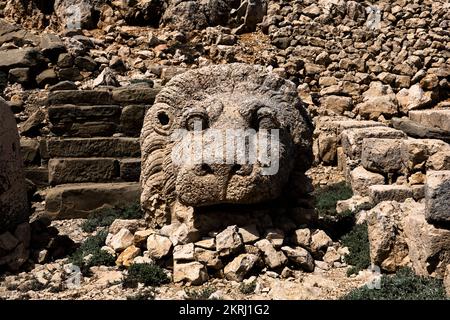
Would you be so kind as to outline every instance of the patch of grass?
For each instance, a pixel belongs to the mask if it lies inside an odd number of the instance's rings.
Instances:
[[[128,274],[124,282],[124,287],[131,287],[129,288],[137,287],[138,283],[142,283],[146,286],[158,286],[167,283],[171,280],[167,276],[163,269],[155,264],[147,264],[132,264],[128,269]]]
[[[329,215],[334,216],[338,215],[336,211],[336,205],[339,200],[345,200],[351,198],[353,194],[352,190],[345,182],[341,182],[336,184],[316,189],[314,192],[315,200],[315,207],[319,215]],[[347,212],[341,214],[346,215],[349,213]]]
[[[350,254],[345,256],[345,262],[353,267],[347,270],[347,275],[357,273],[361,270],[367,269],[370,265],[370,246],[368,236],[368,231],[367,224],[363,223],[365,224],[355,225],[354,227],[350,232],[342,237],[341,241],[344,246],[348,247]]]
[[[102,265],[111,266],[115,264],[115,257],[105,251],[100,249],[105,245],[106,238],[108,233],[105,229],[96,234],[86,239],[77,250],[73,253],[69,259],[69,261],[80,268],[83,274],[89,274],[89,268],[93,266],[98,266]],[[84,259],[88,256],[91,257],[88,259]]]
[[[127,300],[154,300],[155,298],[155,289],[151,287],[149,288],[145,288],[141,291],[134,295],[127,296]]]
[[[240,292],[247,295],[254,293],[254,292],[256,288],[256,280],[251,281],[253,282],[248,283],[242,282],[239,287]]]
[[[186,289],[185,291],[187,296],[187,300],[207,300],[213,293],[217,291],[218,290],[214,287],[209,286],[205,288],[195,289]]]
[[[130,206],[123,208],[119,208],[107,209],[102,212],[98,212],[91,216],[85,221],[82,223],[81,227],[84,232],[93,232],[99,227],[107,227],[111,225],[115,219],[138,219],[143,218],[144,214],[141,209],[139,204],[134,204]]]
[[[383,275],[381,278],[381,289],[370,289],[366,286],[355,289],[340,299],[347,300],[442,300],[446,299],[445,291],[442,280],[429,277],[416,276],[410,268],[402,268],[394,275]]]
[[[315,203],[315,208],[317,215],[319,218],[317,228],[324,230],[333,240],[338,240],[343,235],[349,232],[355,224],[355,215],[350,211],[345,211],[337,214],[336,205],[339,200],[345,200],[351,198],[353,194],[351,188],[344,183],[346,182],[342,182],[333,185],[320,188],[318,188],[314,191]]]

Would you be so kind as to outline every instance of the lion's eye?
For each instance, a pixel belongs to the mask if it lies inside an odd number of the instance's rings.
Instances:
[[[208,128],[208,120],[205,115],[201,114],[194,114],[189,117],[186,122],[186,126],[187,130],[192,131],[199,131],[204,130]]]

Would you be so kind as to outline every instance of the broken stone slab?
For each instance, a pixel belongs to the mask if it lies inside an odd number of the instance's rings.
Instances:
[[[280,251],[276,251],[276,250],[270,242],[270,241],[266,239],[262,239],[255,243],[255,246],[262,251],[264,261],[269,268],[274,269],[278,268],[286,264],[287,260],[286,256]]]
[[[410,120],[414,121],[422,125],[429,127],[437,128],[445,131],[450,132],[450,109],[443,109],[441,110],[437,109],[431,110],[422,110],[410,111],[408,115]]]
[[[121,266],[129,267],[133,262],[135,258],[141,254],[141,249],[133,245],[132,245],[128,247],[118,256],[118,257],[116,261],[116,265]]]
[[[139,138],[130,138],[120,137],[108,138],[90,138],[86,139],[80,138],[72,138],[58,139],[52,138],[47,140],[48,153],[51,158],[84,157],[140,157],[140,149]]]
[[[381,202],[394,200],[400,202],[404,202],[408,198],[413,198],[413,193],[411,187],[406,185],[373,185],[369,187],[369,196],[373,204],[375,205]]]
[[[49,160],[48,164],[49,174],[49,184],[54,185],[88,182],[104,182],[113,181],[114,179],[119,177],[119,169],[117,160],[113,158],[55,158]]]
[[[428,107],[432,103],[434,99],[434,93],[431,91],[425,91],[421,88],[419,84],[415,84],[407,89],[405,88],[401,89],[396,95],[401,110],[405,113],[412,110],[421,109]]]
[[[239,282],[243,281],[246,276],[251,270],[255,265],[258,259],[258,256],[251,254],[241,254],[233,259],[230,263],[225,266],[224,271],[225,278],[231,281],[235,281]]]
[[[304,228],[300,229],[296,229],[292,238],[293,243],[299,246],[304,248],[308,248],[310,247],[311,239],[311,230],[308,228]]]
[[[301,247],[298,247],[292,248],[288,246],[284,246],[280,249],[284,252],[288,258],[290,262],[308,272],[310,272],[314,271],[314,259],[310,253],[305,249]]]
[[[236,226],[230,226],[216,236],[216,248],[218,252],[219,252],[221,256],[226,256],[235,253],[241,249],[243,245],[242,239],[239,233],[239,228]]]
[[[367,138],[374,138],[397,139],[403,139],[407,137],[405,133],[399,130],[387,127],[370,127],[368,128],[364,128],[348,129],[343,131],[341,135],[341,141],[343,149],[346,155],[352,160],[360,159],[361,157],[362,148],[363,140]]]
[[[46,195],[45,204],[45,216],[51,219],[63,219],[86,218],[94,212],[100,212],[106,209],[117,207],[129,207],[139,202],[140,194],[140,187],[139,183],[85,183],[83,184],[68,184],[55,187],[49,190]]]
[[[207,271],[205,266],[198,262],[180,263],[176,262],[174,263],[173,280],[175,283],[182,282],[187,283],[193,285],[201,285],[209,279]]]
[[[10,69],[22,67],[37,67],[38,65],[42,64],[44,60],[41,54],[38,49],[32,48],[28,48],[22,49],[12,49],[8,50],[0,51],[0,71],[6,71]]]
[[[194,259],[195,248],[193,243],[188,243],[190,244],[179,245],[175,246],[173,252],[173,259],[177,261],[193,261]]]
[[[114,234],[115,235],[110,234],[111,236],[107,238],[106,244],[110,247],[116,252],[121,252],[127,248],[133,245],[133,241],[134,237],[132,233],[127,229],[126,228],[122,228],[118,233]]]
[[[136,232],[140,225],[140,221],[137,219],[115,219],[109,227],[108,231],[110,232],[108,233],[114,234],[118,233],[120,230],[124,228],[128,230],[133,233]]]
[[[215,243],[215,239],[213,238],[203,238],[205,239],[196,242],[195,245],[197,247],[210,250],[215,250],[216,248]]]
[[[19,224],[27,220],[29,215],[29,208],[27,196],[27,190],[25,181],[22,156],[16,122],[8,104],[0,96],[0,209],[0,233],[14,227]]]
[[[403,119],[397,118],[392,118],[392,124],[394,128],[402,131],[412,137],[418,138],[429,139],[439,139],[450,143],[450,132],[444,130],[423,125],[408,119],[402,118]]]
[[[169,238],[161,235],[155,234],[151,234],[147,239],[147,250],[150,257],[154,259],[158,260],[168,255],[172,247],[172,243]]]
[[[450,145],[438,139],[418,139],[411,138],[403,140],[400,149],[403,165],[408,171],[415,171],[422,170],[425,168],[435,170],[445,170],[447,154],[450,154]]]
[[[47,101],[47,105],[65,105],[72,104],[76,101],[77,105],[106,105],[111,103],[111,94],[109,91],[95,90],[63,90],[59,91],[54,91],[50,92]]]
[[[134,245],[140,247],[144,247],[146,244],[148,238],[151,234],[155,233],[155,231],[151,229],[148,229],[144,230],[139,230],[134,233]]]
[[[223,264],[221,260],[220,259],[219,254],[215,251],[202,248],[196,246],[194,256],[195,254],[195,260],[205,265],[209,268],[211,268],[215,270],[219,270],[223,268]]]
[[[362,166],[366,169],[374,172],[385,173],[392,173],[400,171],[403,167],[401,154],[398,152],[402,143],[403,139],[388,139],[368,138],[363,140],[361,160]]]
[[[241,236],[244,243],[245,244],[253,243],[254,242],[258,240],[259,240],[260,236],[259,233],[255,224],[253,224],[251,225],[240,227],[238,231]]]
[[[284,233],[283,231],[279,229],[275,229],[271,228],[272,229],[267,229],[265,235],[265,239],[269,240],[276,249],[280,249],[283,244],[284,240]]]
[[[436,227],[426,221],[425,214],[425,208],[424,204],[418,203],[413,203],[408,210],[408,214],[404,220],[403,227],[409,251],[409,256],[414,270],[417,274],[425,276],[434,276],[440,278],[444,277],[446,266],[450,264],[450,230]]]
[[[425,199],[426,203],[425,210],[425,215],[426,219],[429,223],[442,224],[450,224],[450,169],[445,171],[428,171],[426,175],[425,194]]]
[[[327,248],[333,244],[333,242],[331,238],[322,230],[317,230],[312,234],[311,239],[311,246],[310,244],[311,252],[314,257],[322,257],[326,252]]]
[[[337,201],[336,206],[336,212],[339,213],[343,213],[347,211],[349,211],[353,213],[363,210],[371,209],[372,205],[370,198],[368,196],[364,196],[354,195],[350,198],[345,200],[341,200]]]
[[[391,272],[395,272],[399,267],[407,265],[409,261],[408,252],[408,248],[405,237],[402,232],[402,221],[404,214],[400,204],[396,201],[385,201],[376,205],[374,208],[367,212],[368,235],[370,244],[370,253],[371,261],[374,265],[378,266],[383,270]]]
[[[383,175],[366,170],[363,166],[359,166],[351,171],[350,176],[350,183],[354,194],[361,196],[369,196],[369,187],[373,185],[379,185],[385,183],[385,179]]]

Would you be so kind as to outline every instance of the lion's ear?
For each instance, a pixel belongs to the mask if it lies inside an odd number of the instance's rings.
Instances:
[[[177,127],[177,116],[175,108],[165,103],[156,103],[148,110],[145,119],[145,126],[150,127],[156,132],[161,135],[165,135],[166,136],[172,134],[175,127]]]

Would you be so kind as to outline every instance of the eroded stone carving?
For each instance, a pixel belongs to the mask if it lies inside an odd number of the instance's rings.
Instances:
[[[299,202],[306,197],[310,190],[309,183],[304,174],[311,164],[311,139],[312,125],[298,96],[294,84],[266,71],[263,67],[243,64],[230,64],[213,66],[187,72],[173,78],[158,95],[152,108],[147,112],[141,136],[142,161],[141,182],[143,190],[141,198],[142,207],[150,216],[152,224],[162,226],[172,223],[200,219],[201,213],[209,212],[202,217],[214,218],[218,223],[223,222],[225,216],[233,216],[234,225],[239,220],[238,207],[248,213],[248,206],[264,203],[277,203],[276,208],[299,207]],[[264,133],[270,132],[266,137],[272,137],[277,133],[279,137],[279,147],[271,150],[278,158],[278,169],[268,175],[263,173],[269,166],[258,157],[254,163],[239,162],[238,155],[242,150],[237,146],[230,159],[226,145],[229,132],[254,132],[253,137],[262,138]],[[192,151],[191,155],[198,155],[198,145],[203,155],[218,145],[223,145],[226,151],[220,154],[224,161],[201,162],[186,161],[186,154],[181,156],[181,163],[172,161],[182,152]],[[207,137],[212,131],[223,133],[224,140]],[[243,150],[251,151],[252,142],[248,142]],[[301,210],[295,209],[293,214],[302,215]],[[196,227],[203,222],[191,221]],[[262,146],[258,145],[253,150],[261,151]],[[269,147],[276,145],[270,140]],[[181,130],[183,135],[175,134]]]
[[[26,188],[18,134],[17,130],[17,126],[10,108],[2,98],[0,98],[0,233],[9,229],[25,221],[28,217],[28,208]]]

